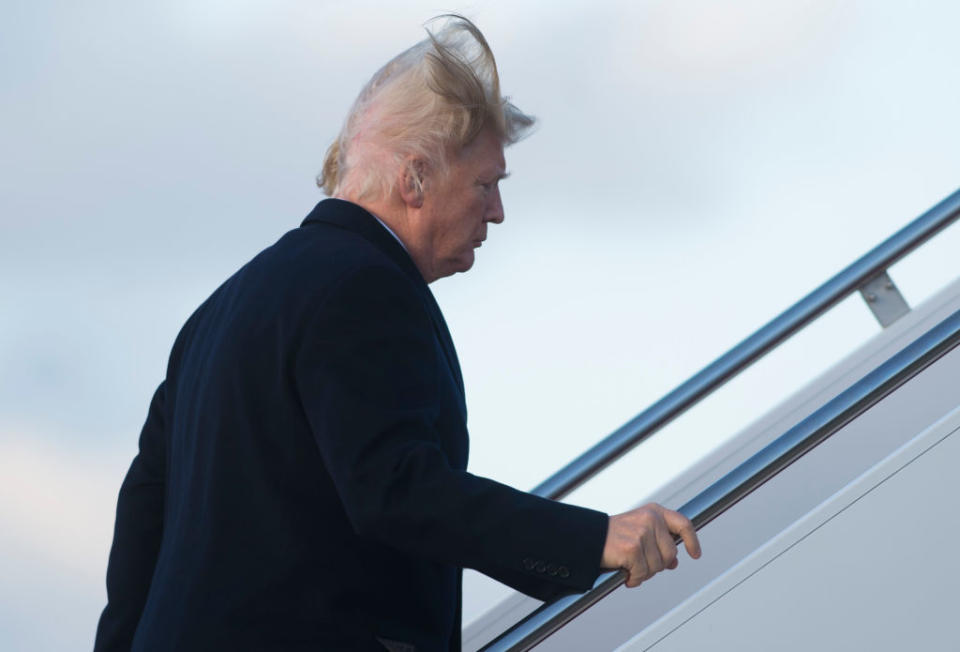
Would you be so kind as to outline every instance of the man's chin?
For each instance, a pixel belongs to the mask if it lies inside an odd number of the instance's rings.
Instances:
[[[461,258],[457,259],[454,264],[455,272],[465,272],[469,270],[473,267],[475,260],[475,255],[473,250],[468,251],[470,252],[464,254]]]
[[[449,259],[443,269],[443,272],[439,274],[436,278],[445,278],[457,273],[465,272],[471,269],[475,260],[472,250],[469,254],[455,259]]]

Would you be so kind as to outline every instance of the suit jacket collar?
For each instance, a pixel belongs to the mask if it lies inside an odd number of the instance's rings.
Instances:
[[[303,221],[301,226],[319,222],[325,222],[357,233],[372,243],[398,265],[420,285],[426,286],[423,277],[408,253],[392,234],[384,228],[372,214],[360,206],[351,202],[338,199],[327,199],[320,202]]]
[[[301,226],[319,222],[326,223],[355,232],[373,244],[391,259],[409,276],[420,290],[424,298],[438,338],[462,397],[465,395],[461,372],[452,340],[449,331],[436,300],[410,255],[391,233],[367,210],[354,203],[338,199],[327,199],[320,202],[303,221]],[[465,400],[462,407],[466,418]]]

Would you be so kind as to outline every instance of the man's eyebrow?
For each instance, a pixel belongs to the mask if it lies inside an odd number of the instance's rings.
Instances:
[[[489,183],[495,183],[505,179],[509,177],[511,173],[507,171],[496,171],[490,176],[484,175],[480,175],[476,178],[478,182]],[[491,181],[487,181],[488,178]]]

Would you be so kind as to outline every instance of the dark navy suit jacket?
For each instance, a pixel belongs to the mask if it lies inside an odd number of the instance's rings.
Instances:
[[[410,643],[417,650],[459,650],[461,569],[469,566],[541,600],[589,588],[597,577],[608,520],[605,514],[536,497],[466,472],[468,441],[463,384],[453,344],[431,292],[403,247],[364,209],[342,200],[325,200],[296,228],[253,259],[215,291],[187,321],[174,344],[165,379],[154,395],[140,439],[140,449],[121,487],[107,575],[108,603],[98,624],[96,652],[120,650],[383,650],[376,637]]]

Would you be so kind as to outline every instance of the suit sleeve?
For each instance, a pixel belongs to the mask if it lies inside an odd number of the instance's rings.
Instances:
[[[451,467],[434,424],[441,409],[441,366],[430,317],[411,282],[393,269],[371,268],[354,273],[331,292],[308,325],[296,362],[296,384],[319,449],[356,533],[408,553],[477,570],[543,601],[563,594],[589,589],[598,575],[608,518],[604,513],[544,499]]]
[[[164,482],[166,464],[164,422],[165,383],[161,383],[154,395],[139,441],[139,453],[134,459],[121,487],[118,500],[114,536],[107,569],[107,586],[108,602],[99,621],[94,648],[96,652],[128,651],[147,598],[160,546],[163,526]]]

